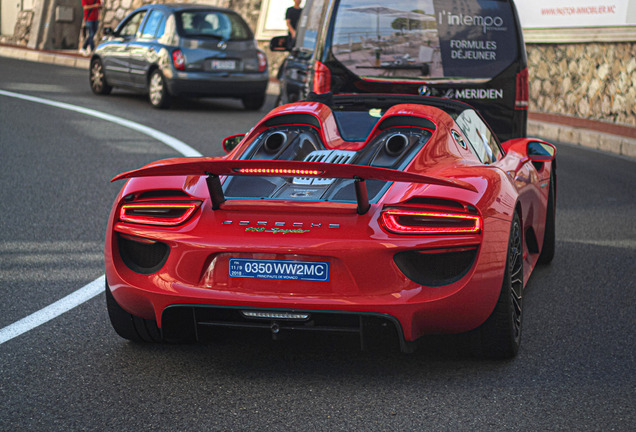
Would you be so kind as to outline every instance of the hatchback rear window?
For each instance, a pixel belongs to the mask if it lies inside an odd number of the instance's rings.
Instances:
[[[338,8],[332,35],[332,50],[336,59],[357,75],[363,77],[392,80],[396,78],[417,79],[491,79],[512,64],[518,56],[517,24],[509,0],[385,0],[380,5],[364,0],[342,0]]]
[[[227,40],[248,40],[252,39],[252,35],[251,31],[244,21],[238,15],[219,11],[196,10],[192,11],[183,11],[176,14],[177,20],[177,24],[180,34],[187,37],[206,37]]]

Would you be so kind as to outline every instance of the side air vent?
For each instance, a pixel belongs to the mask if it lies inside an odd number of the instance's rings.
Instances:
[[[265,121],[264,125],[270,127],[284,125],[290,125],[294,124],[298,125],[303,124],[312,126],[320,130],[321,126],[320,121],[312,115],[308,114],[285,114],[273,117]]]
[[[398,133],[392,135],[388,137],[385,143],[385,149],[386,153],[390,156],[395,157],[399,156],[407,147],[409,143],[408,138],[404,134]]]
[[[467,210],[471,213],[477,213],[476,209],[471,206],[464,207],[464,205],[459,202],[452,200],[442,198],[424,197],[414,197],[401,204],[410,205],[414,205],[437,208],[440,207],[445,207],[453,209],[462,210]]]
[[[154,190],[150,191],[142,192],[137,198],[137,200],[156,198],[170,198],[189,197],[189,195],[184,192],[180,190]]]
[[[275,154],[280,150],[287,140],[287,137],[285,133],[279,131],[271,134],[267,137],[264,144],[263,143],[263,148],[267,153],[271,154]]]
[[[390,127],[417,127],[435,130],[436,128],[435,124],[431,120],[424,118],[412,116],[396,115],[387,118],[380,123],[378,127],[380,130],[384,130]]]
[[[121,258],[128,268],[137,273],[144,274],[151,274],[157,272],[163,265],[168,257],[170,249],[168,245],[164,243],[152,240],[119,234],[117,238],[119,253]]]
[[[357,152],[351,151],[323,150],[318,150],[310,153],[304,160],[308,162],[319,162],[341,164],[351,164]],[[293,183],[296,185],[330,185],[335,180],[331,178],[310,178],[306,177],[304,178],[294,178]]]

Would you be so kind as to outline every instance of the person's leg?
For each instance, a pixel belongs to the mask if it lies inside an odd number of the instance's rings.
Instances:
[[[93,39],[90,36],[90,29],[89,31],[90,26],[90,22],[85,22],[84,24],[86,29],[85,38],[83,42],[82,46],[80,50],[80,53],[84,53],[87,48],[89,44],[89,41]]]
[[[90,52],[94,51],[95,47],[94,38],[97,31],[98,25],[98,21],[91,21],[87,22],[87,27],[89,32],[88,39],[88,43],[90,46]]]

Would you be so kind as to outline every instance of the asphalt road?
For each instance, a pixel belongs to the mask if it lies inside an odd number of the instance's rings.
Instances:
[[[360,352],[354,341],[329,339],[274,341],[248,336],[198,346],[142,345],[125,342],[110,328],[103,294],[19,336],[0,344],[0,431],[41,431],[115,430],[119,431],[370,430],[520,430],[629,431],[636,425],[636,346],[634,338],[636,291],[636,162],[583,149],[558,145],[557,252],[552,265],[536,269],[526,291],[523,341],[518,357],[510,362],[479,361],[465,355],[452,338],[430,338],[411,356],[390,351]],[[115,174],[177,153],[157,140],[122,126],[80,113],[0,95],[0,330],[81,288],[103,274],[102,246],[109,208],[120,185],[108,183]],[[221,138],[246,131],[273,105],[273,95],[260,113],[244,112],[237,100],[181,102],[172,111],[155,111],[141,96],[117,90],[109,97],[95,97],[89,90],[86,71],[0,58],[0,89],[99,110],[155,128],[186,143],[205,155],[219,155]]]

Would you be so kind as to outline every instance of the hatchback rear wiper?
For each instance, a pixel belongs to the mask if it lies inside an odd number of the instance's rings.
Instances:
[[[188,34],[187,37],[190,38],[207,38],[219,40],[224,40],[223,36],[214,34],[204,33],[196,33],[192,34]]]

